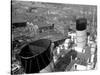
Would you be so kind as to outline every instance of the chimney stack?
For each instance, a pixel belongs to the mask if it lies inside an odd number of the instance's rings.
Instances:
[[[85,47],[86,43],[87,34],[86,33],[87,23],[87,19],[83,18],[80,18],[76,20],[76,43],[78,48],[82,48],[83,49]],[[81,51],[80,50],[80,52],[81,52]]]

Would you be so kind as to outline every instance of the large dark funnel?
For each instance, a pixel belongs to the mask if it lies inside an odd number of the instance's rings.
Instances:
[[[22,66],[24,67],[25,73],[37,73],[44,68],[51,62],[52,58],[50,51],[50,49],[51,41],[46,39],[42,39],[35,41],[28,44],[22,48],[20,54],[19,53],[21,60]]]
[[[87,19],[83,18],[80,18],[76,20],[76,29],[80,31],[87,29],[86,28],[87,23]]]

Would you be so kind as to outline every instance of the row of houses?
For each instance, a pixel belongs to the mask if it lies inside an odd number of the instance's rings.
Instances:
[[[54,29],[54,24],[51,25],[42,27],[39,28],[39,33],[45,32],[49,30]]]
[[[11,28],[12,26],[12,30],[18,28],[25,28],[27,32],[27,28],[29,32],[35,32],[33,33],[37,35],[38,33],[38,35],[42,33],[49,32],[49,31],[54,29],[54,24],[42,25],[44,26],[34,25],[33,23],[27,22],[15,22],[14,24],[13,22]],[[22,31],[23,31],[23,30],[22,29]]]

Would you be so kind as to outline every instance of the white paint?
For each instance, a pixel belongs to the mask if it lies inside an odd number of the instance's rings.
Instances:
[[[71,39],[66,39],[65,42],[66,43],[68,44],[70,40]]]
[[[91,46],[91,54],[94,54],[96,49],[96,43],[92,43]]]
[[[67,50],[68,48],[68,44],[64,44],[65,49]]]
[[[84,31],[76,31],[76,39],[77,47],[81,47],[81,48],[85,47],[86,43],[86,37],[87,39],[86,30],[82,30]]]
[[[64,43],[65,50],[66,48],[67,50],[69,45],[70,39],[66,39]]]
[[[82,53],[85,53],[86,49],[82,49]]]
[[[86,70],[86,66],[81,65],[77,64],[74,65],[78,66],[74,69],[79,70]]]
[[[96,56],[92,55],[91,56],[91,63],[95,62],[94,61],[94,57]]]
[[[60,53],[60,49],[61,48],[57,47],[57,55],[61,54]]]
[[[76,38],[76,33],[74,33],[68,32],[68,35],[71,36],[71,40],[74,41],[75,36]]]
[[[82,53],[83,48],[79,47],[75,47],[75,50],[78,52]]]
[[[76,42],[82,42],[86,41],[86,38],[88,37],[84,36],[77,36],[76,40],[78,41]]]
[[[53,62],[51,62],[48,66],[41,70],[40,73],[45,73],[52,72]]]
[[[86,35],[86,30],[82,30],[84,31],[76,31],[76,36],[82,36]]]
[[[82,41],[84,42],[75,42],[77,43],[77,47],[82,48],[84,48],[86,44],[86,41]]]
[[[93,65],[89,64],[87,66],[87,70],[91,70],[92,66]]]
[[[59,45],[59,48],[62,49],[63,49],[62,45]]]
[[[53,58],[54,64],[57,60],[57,57],[55,55]]]
[[[94,54],[95,52],[95,48],[91,48],[91,54]]]

